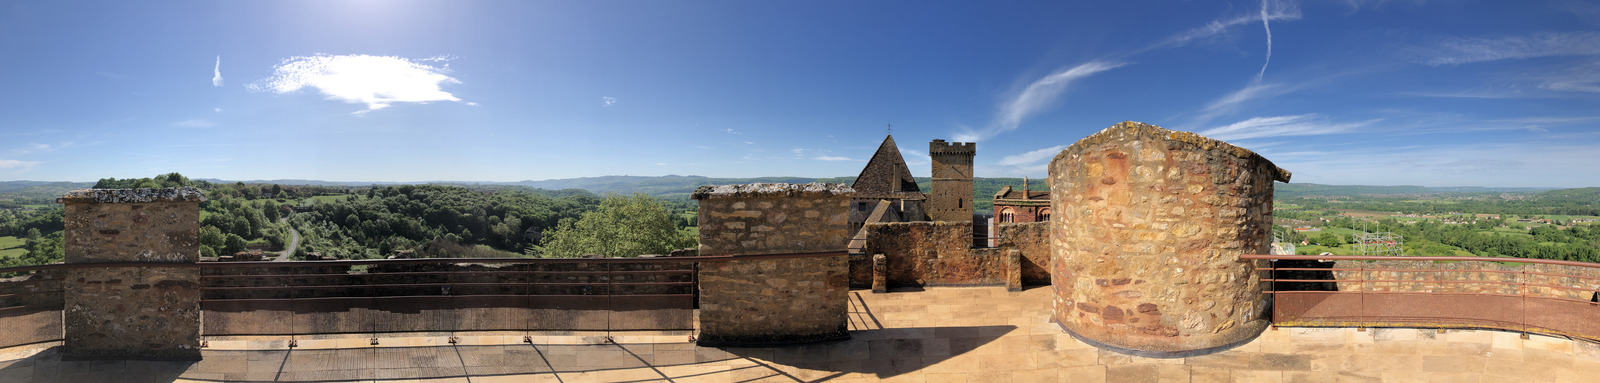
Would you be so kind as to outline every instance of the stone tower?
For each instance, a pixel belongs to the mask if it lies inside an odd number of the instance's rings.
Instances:
[[[1093,344],[1145,356],[1170,357],[1190,355],[1242,344],[1256,337],[1269,324],[1264,314],[1267,306],[1255,262],[1239,258],[1243,255],[1267,253],[1271,240],[1273,181],[1288,182],[1290,174],[1254,152],[1213,139],[1136,122],[1123,122],[1078,141],[1058,154],[1049,164],[1050,200],[1056,215],[1051,222],[1053,317],[1069,334]]]
[[[928,200],[926,209],[930,219],[934,221],[971,221],[974,209],[972,205],[974,193],[972,172],[975,153],[975,143],[947,143],[941,139],[934,139],[929,146],[929,154],[932,160],[932,195]]]

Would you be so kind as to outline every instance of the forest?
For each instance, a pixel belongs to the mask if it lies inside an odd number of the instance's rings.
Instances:
[[[741,179],[718,179],[690,176],[644,177],[607,177],[515,183],[402,185],[363,185],[324,183],[297,185],[193,180],[175,172],[147,178],[106,178],[93,183],[0,181],[0,267],[60,262],[63,210],[53,199],[74,188],[197,187],[205,192],[209,201],[201,203],[200,252],[205,258],[245,251],[282,252],[297,231],[301,238],[294,258],[362,259],[387,257],[408,251],[418,257],[623,256],[664,253],[694,246],[696,203],[687,196],[694,186],[711,183],[786,182],[852,182],[850,177],[828,178],[769,177]],[[1275,218],[1317,227],[1319,232],[1279,230],[1281,239],[1307,245],[1300,250],[1350,252],[1351,233],[1386,231],[1404,236],[1405,255],[1476,255],[1600,261],[1600,227],[1576,218],[1600,216],[1600,188],[1550,190],[1525,188],[1432,188],[1409,186],[1348,186],[1305,184],[1277,184]],[[991,208],[991,196],[1003,186],[1021,187],[1022,178],[975,178],[974,206],[980,214]],[[1550,218],[1548,224],[1521,222],[1517,218]],[[1031,180],[1032,190],[1047,190],[1047,181]],[[924,192],[931,192],[930,179],[916,178]],[[1404,218],[1399,215],[1435,216],[1439,219]],[[553,190],[531,187],[527,184],[567,188]],[[1483,219],[1473,214],[1498,216]]]

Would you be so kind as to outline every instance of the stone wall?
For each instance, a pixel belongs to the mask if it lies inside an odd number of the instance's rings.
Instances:
[[[897,287],[918,286],[983,286],[1004,284],[1010,272],[1003,258],[1010,249],[1021,251],[1020,281],[1026,285],[1048,285],[1050,281],[1049,270],[1050,256],[1048,223],[999,224],[997,230],[1000,237],[996,248],[971,248],[971,242],[964,240],[971,237],[971,226],[961,222],[907,222],[869,225],[867,246],[863,246],[864,254],[850,257],[850,284],[852,288],[871,288],[873,278],[872,254],[885,254],[888,260],[890,274],[886,276],[888,285]]]
[[[200,305],[199,270],[189,265],[198,261],[199,202],[205,199],[198,189],[189,187],[173,189],[102,189],[73,191],[57,200],[65,206],[64,250],[66,263],[135,262],[150,266],[72,269],[68,274],[63,293],[65,330],[63,356],[70,359],[97,358],[196,359],[200,357]]]
[[[802,258],[729,260],[701,263],[699,275],[700,301],[699,343],[707,345],[777,344],[821,341],[848,338],[847,321],[849,280],[846,248],[848,237],[848,204],[855,191],[841,184],[763,184],[704,186],[695,191],[691,197],[699,201],[700,256],[732,256],[813,252],[839,252],[835,255]]]
[[[1529,296],[1575,299],[1588,301],[1595,299],[1600,289],[1600,269],[1550,264],[1510,264],[1491,262],[1442,262],[1397,260],[1393,261],[1357,261],[1341,260],[1333,263],[1333,269],[1366,269],[1362,270],[1336,270],[1331,273],[1334,279],[1352,281],[1336,283],[1339,291],[1402,292],[1459,293],[1521,295],[1525,293]]]
[[[1171,356],[1240,344],[1258,335],[1268,324],[1263,314],[1266,305],[1254,262],[1238,258],[1244,254],[1264,254],[1269,250],[1273,181],[1288,182],[1289,174],[1253,152],[1188,132],[1176,132],[1141,123],[1123,122],[1081,140],[1060,152],[1049,165],[1052,206],[1056,207],[1051,223],[1054,319],[1072,335],[1100,345],[1144,355]]]
[[[885,223],[869,224],[864,227],[868,232],[866,254],[884,254],[887,259],[887,282],[889,286],[948,286],[1003,285],[1006,280],[1006,266],[1003,258],[1004,252],[997,249],[971,249],[972,227],[971,222],[951,221]]]
[[[1049,222],[1030,222],[1028,223],[1013,223],[999,224],[997,229],[999,238],[998,248],[1007,249],[1016,249],[1021,251],[1022,261],[1021,281],[1024,285],[1048,285],[1050,281],[1050,269],[1051,255]]]

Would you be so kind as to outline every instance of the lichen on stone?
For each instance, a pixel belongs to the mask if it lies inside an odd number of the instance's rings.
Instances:
[[[813,183],[803,184],[781,183],[753,183],[749,184],[719,185],[707,185],[698,187],[691,195],[693,199],[699,200],[714,197],[718,198],[735,197],[811,197],[838,195],[854,195],[855,190],[842,183]]]
[[[71,191],[57,199],[57,203],[140,203],[163,202],[201,202],[206,201],[203,192],[194,187],[182,187],[180,188],[152,188],[130,189],[80,189]]]

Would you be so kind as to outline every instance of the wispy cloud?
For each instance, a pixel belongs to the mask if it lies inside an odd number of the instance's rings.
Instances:
[[[812,158],[816,160],[831,161],[856,161],[853,159],[845,157],[833,156],[820,156]]]
[[[441,89],[442,84],[460,84],[459,80],[446,75],[448,64],[442,67],[434,67],[420,62],[449,60],[445,56],[416,60],[390,56],[318,54],[314,56],[289,58],[274,68],[274,75],[249,84],[249,89],[283,94],[297,91],[307,87],[317,88],[327,99],[366,105],[367,109],[356,114],[385,108],[400,102],[423,103],[438,101],[462,101],[452,94]]]
[[[1061,70],[1034,81],[1016,95],[1001,105],[994,122],[987,127],[978,131],[966,130],[955,135],[954,141],[980,141],[998,134],[1014,130],[1026,119],[1042,111],[1053,103],[1056,98],[1067,89],[1068,85],[1075,80],[1126,65],[1120,62],[1092,61],[1074,67]]]
[[[1529,35],[1493,37],[1457,37],[1445,39],[1432,46],[1418,49],[1422,61],[1430,66],[1452,65],[1501,60],[1556,56],[1589,56],[1600,55],[1600,32],[1542,32]]]
[[[1235,112],[1243,104],[1249,101],[1258,99],[1278,96],[1294,90],[1294,88],[1279,84],[1265,84],[1253,82],[1244,87],[1215,100],[1205,106],[1202,113],[1197,119],[1201,122],[1209,121],[1213,118]]]
[[[1262,67],[1254,79],[1258,84],[1262,79],[1271,59],[1272,53],[1272,35],[1269,20],[1276,15],[1280,15],[1287,14],[1285,10],[1292,10],[1297,19],[1299,14],[1297,9],[1293,9],[1292,5],[1287,3],[1267,0],[1263,0],[1260,9],[1260,19],[1265,30],[1266,42],[1266,48],[1265,59]]]
[[[216,56],[216,61],[214,69],[214,75],[212,79],[212,83],[214,87],[221,87],[223,84],[223,78],[220,71],[220,55]]]
[[[173,123],[174,126],[190,128],[207,128],[216,126],[216,123],[205,119],[189,119],[187,120],[178,121]]]
[[[1203,26],[1185,31],[1171,36],[1154,45],[1150,48],[1174,47],[1186,45],[1198,41],[1207,40],[1225,34],[1232,27],[1255,22],[1259,20],[1265,25],[1267,20],[1296,20],[1302,17],[1300,10],[1293,4],[1288,2],[1264,0],[1260,12],[1253,12],[1249,14],[1242,14],[1216,19]]]
[[[1321,135],[1344,133],[1382,120],[1377,119],[1351,123],[1334,123],[1317,114],[1304,114],[1300,115],[1263,117],[1256,117],[1228,125],[1205,130],[1198,134],[1221,140],[1232,140],[1271,137]]]
[[[16,169],[27,170],[38,164],[38,162],[14,160],[0,160],[0,169]]]
[[[739,135],[743,133],[739,131],[737,131],[731,128],[724,129],[724,133],[735,135]]]
[[[613,97],[602,97],[602,101],[603,107],[608,107],[616,103],[617,99]]]
[[[1051,159],[1067,146],[1059,145],[1004,157],[997,163],[1001,165],[1012,166],[1019,166],[1035,164],[1048,159]]]

